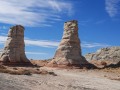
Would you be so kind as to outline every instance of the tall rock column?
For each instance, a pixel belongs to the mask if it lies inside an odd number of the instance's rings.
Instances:
[[[64,65],[78,65],[83,64],[81,65],[85,64],[89,64],[88,63],[85,59],[81,54],[81,50],[80,41],[78,35],[78,24],[76,20],[72,20],[72,21],[65,22],[64,25],[64,31],[62,39],[59,46],[58,46],[57,50],[53,59],[49,64],[49,65],[53,64]]]
[[[8,33],[8,37],[4,47],[4,49],[0,57],[0,61],[4,63],[27,63],[30,61],[26,58],[25,51],[24,36],[24,27],[20,25],[16,25],[16,26],[11,27]]]

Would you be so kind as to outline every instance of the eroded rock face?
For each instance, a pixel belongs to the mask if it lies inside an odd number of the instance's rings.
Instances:
[[[87,64],[87,62],[81,54],[81,50],[80,41],[78,35],[78,24],[76,20],[72,20],[72,21],[65,22],[64,25],[64,31],[62,39],[59,46],[58,46],[57,50],[53,59],[49,64],[53,64],[64,65],[74,65],[83,64]]]
[[[2,53],[2,49],[0,49],[0,57]]]
[[[0,57],[0,61],[4,63],[9,63],[7,62],[12,63],[17,63],[21,62],[22,63],[26,62],[26,63],[30,61],[26,58],[25,51],[24,47],[25,49],[24,39],[24,27],[20,25],[16,25],[16,26],[11,27],[8,33],[8,37],[6,42],[2,53]]]
[[[102,48],[98,50],[96,50],[98,51],[94,53],[90,53],[86,55],[85,54],[85,58],[88,60],[108,60],[116,62],[119,62],[120,60],[120,47],[109,47],[105,48]]]

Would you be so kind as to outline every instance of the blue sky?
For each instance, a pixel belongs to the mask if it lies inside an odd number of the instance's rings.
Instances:
[[[19,24],[23,25],[25,28],[25,34],[26,54],[29,59],[39,59],[37,60],[51,58],[53,57],[56,50],[62,37],[63,31],[63,23],[69,20],[78,20],[79,28],[79,36],[81,41],[82,51],[83,56],[87,53],[94,52],[98,49],[103,47],[114,46],[120,46],[120,0],[0,0],[0,48],[1,50],[4,46],[9,28],[9,27],[14,25]]]

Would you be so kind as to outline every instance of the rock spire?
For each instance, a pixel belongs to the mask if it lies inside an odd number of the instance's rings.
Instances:
[[[53,59],[49,64],[49,65],[53,64],[64,65],[79,65],[88,64],[88,63],[85,59],[81,54],[81,51],[80,40],[78,36],[78,22],[76,20],[72,20],[72,21],[65,22],[64,25],[64,31],[62,39],[56,51],[55,55]]]
[[[30,61],[26,58],[25,51],[24,36],[24,27],[20,25],[16,25],[16,26],[11,27],[8,33],[8,37],[6,42],[4,48],[0,57],[0,62],[7,63],[27,63]]]

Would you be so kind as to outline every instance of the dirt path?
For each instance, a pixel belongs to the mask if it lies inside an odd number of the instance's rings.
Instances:
[[[37,75],[35,74],[31,76],[21,75],[13,75],[0,73],[0,90],[120,90],[120,81],[115,80],[111,80],[105,77],[104,78],[104,74],[99,72],[93,71],[76,71],[66,70],[54,69],[48,68],[44,68],[42,69],[46,69],[50,71],[54,71],[57,75],[58,76],[48,75]]]

